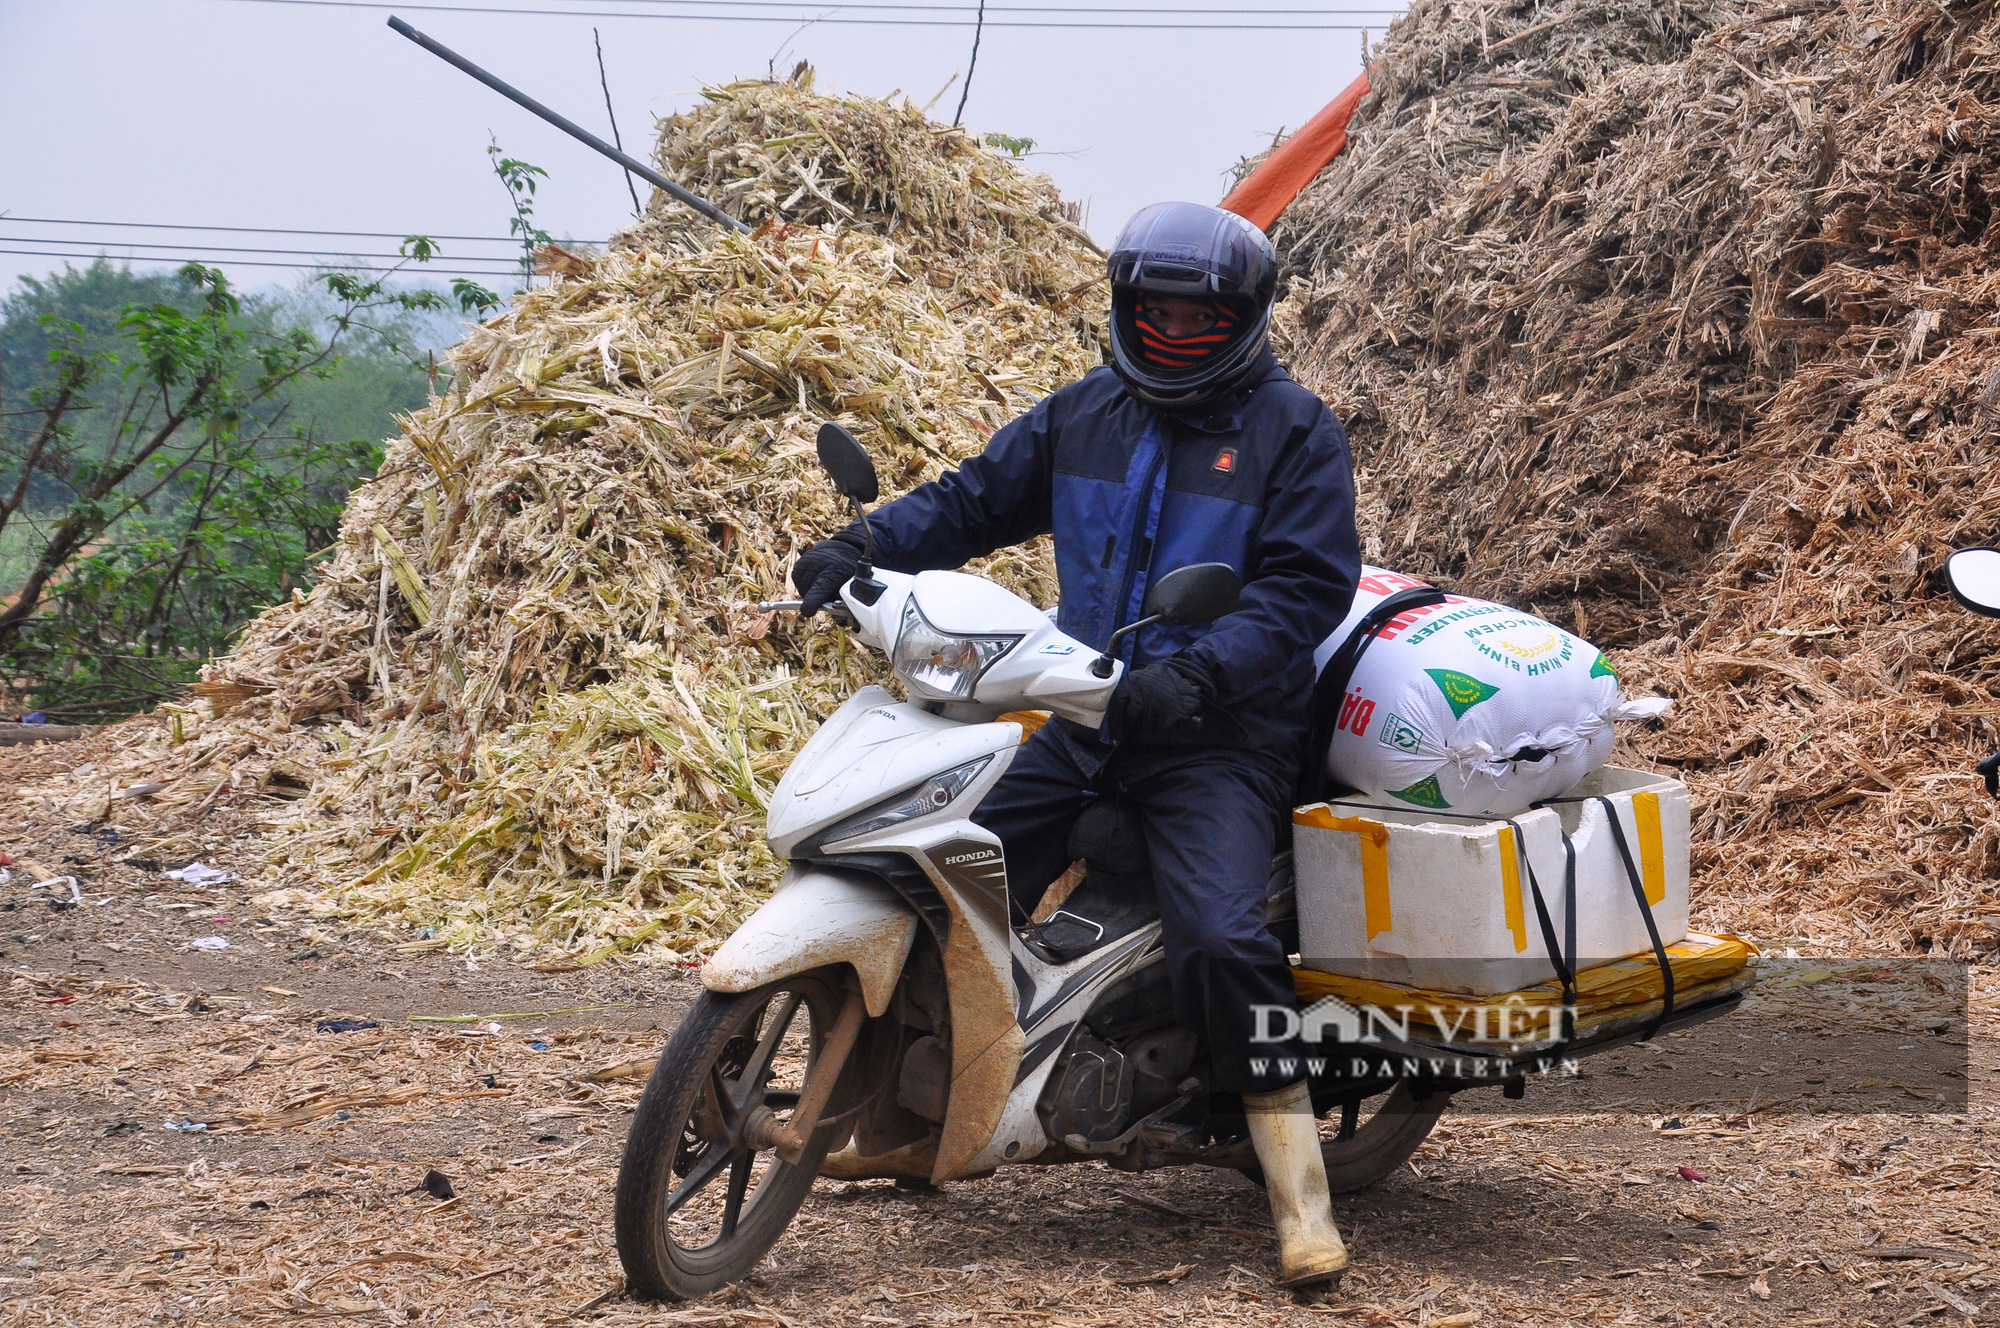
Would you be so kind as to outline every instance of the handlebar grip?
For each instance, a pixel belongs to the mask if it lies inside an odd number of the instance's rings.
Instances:
[[[840,626],[850,628],[854,625],[852,617],[845,604],[839,601],[829,601],[825,607],[825,611],[830,620]],[[758,602],[755,607],[759,613],[770,613],[782,611],[796,612],[802,607],[803,601],[796,600]]]

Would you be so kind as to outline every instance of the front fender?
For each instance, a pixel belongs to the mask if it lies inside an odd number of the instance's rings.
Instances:
[[[814,969],[839,964],[851,965],[859,979],[868,1015],[878,1017],[886,1010],[914,940],[919,918],[887,883],[864,873],[820,867],[793,865],[781,879],[772,897],[712,955],[700,972],[701,982],[711,992],[740,993]]]

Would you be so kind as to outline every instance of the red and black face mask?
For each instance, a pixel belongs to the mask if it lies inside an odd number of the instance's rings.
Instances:
[[[1194,369],[1227,346],[1235,336],[1241,316],[1225,301],[1218,300],[1213,303],[1215,323],[1206,331],[1183,337],[1172,337],[1159,330],[1149,317],[1146,301],[1142,296],[1135,304],[1133,311],[1134,323],[1139,334],[1141,354],[1150,365],[1170,372]]]

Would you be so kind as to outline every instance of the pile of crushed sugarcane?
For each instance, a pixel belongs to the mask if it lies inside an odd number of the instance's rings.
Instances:
[[[398,920],[456,945],[487,937],[587,958],[649,942],[655,954],[700,952],[727,934],[778,875],[762,839],[762,807],[790,755],[833,706],[884,670],[823,623],[756,613],[757,601],[791,597],[785,574],[797,551],[848,520],[814,458],[820,422],[839,419],[867,445],[894,495],[975,454],[1000,424],[1101,361],[1102,265],[1048,183],[905,105],[815,94],[809,78],[713,89],[699,108],[663,122],[662,164],[758,227],[752,236],[727,235],[657,198],[647,219],[601,254],[543,251],[547,279],[453,348],[449,391],[403,420],[378,476],[351,496],[336,549],[311,589],[261,615],[162,728],[146,729],[72,795],[77,808],[138,779],[155,784],[151,830],[169,836],[224,800],[272,799],[260,847],[275,878],[320,886],[349,915]],[[1053,569],[1040,546],[996,555],[987,570],[1042,604],[1053,602]]]
[[[1285,320],[1295,370],[1347,419],[1363,476],[1364,534],[1370,560],[1536,609],[1611,647],[1629,678],[1682,700],[1639,754],[1687,777],[1697,796],[1697,910],[1711,926],[1802,944],[1975,957],[2000,948],[2000,823],[1971,766],[2000,743],[2000,633],[1944,596],[1940,567],[1953,546],[2000,542],[2000,486],[1991,449],[2000,406],[2000,228],[2000,8],[1990,0],[1419,0],[1378,47],[1347,151],[1317,178],[1276,228],[1297,292]]]

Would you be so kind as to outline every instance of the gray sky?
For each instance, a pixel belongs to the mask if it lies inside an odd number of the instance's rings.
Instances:
[[[0,0],[0,212],[11,217],[501,236],[509,213],[485,152],[491,130],[508,153],[547,168],[536,219],[555,235],[601,240],[631,213],[618,169],[387,29],[387,7],[211,0]],[[1359,73],[1363,24],[1378,35],[1393,11],[1362,11],[1356,0],[1245,0],[991,0],[990,20],[1347,24],[1358,30],[1249,32],[986,28],[964,117],[968,126],[1037,140],[1035,165],[1088,207],[1090,230],[1106,241],[1138,206],[1167,197],[1217,201],[1232,163],[1307,119]],[[899,87],[922,104],[966,64],[971,27],[797,25],[798,16],[971,18],[972,5],[950,0],[924,11],[825,6],[739,8],[786,22],[699,21],[602,16],[607,12],[696,12],[704,6],[651,0],[427,0],[398,10],[409,22],[607,138],[590,29],[601,29],[610,85],[627,147],[646,157],[654,119],[691,104],[703,83],[763,75],[774,54],[814,62],[822,85],[879,96]],[[124,231],[0,220],[0,249],[68,249],[49,238],[160,244],[234,244],[343,253],[393,252],[393,240]],[[59,270],[63,259],[0,253],[0,290],[21,274]],[[243,288],[294,280],[294,272],[220,262]],[[439,11],[440,5],[565,11],[551,16]],[[948,121],[960,93],[955,85],[932,111]],[[1223,12],[1174,20],[1159,11],[1205,7]],[[447,241],[441,267],[476,247]],[[1037,4],[1057,13],[997,12]]]

